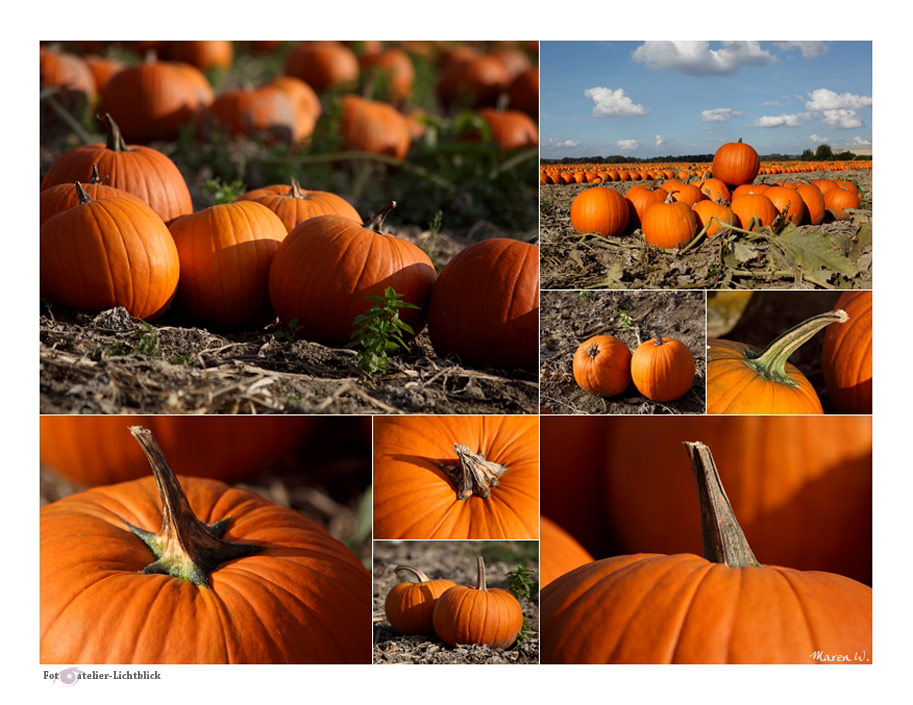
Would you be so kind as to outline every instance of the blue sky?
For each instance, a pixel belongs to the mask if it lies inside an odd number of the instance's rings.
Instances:
[[[872,42],[542,42],[540,48],[540,149],[543,158],[624,155],[641,158],[666,155],[713,153],[721,144],[742,138],[760,153],[798,154],[826,142],[833,148],[872,147]]]

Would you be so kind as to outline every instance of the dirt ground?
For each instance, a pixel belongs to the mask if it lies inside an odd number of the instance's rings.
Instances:
[[[278,322],[261,329],[223,335],[184,325],[171,311],[153,325],[129,317],[123,309],[113,309],[94,316],[61,310],[42,301],[40,323],[40,413],[119,414],[237,413],[352,414],[441,413],[511,414],[536,413],[539,404],[536,375],[521,371],[471,369],[436,354],[425,331],[414,340],[409,351],[393,354],[388,372],[367,381],[356,365],[356,352],[298,340],[276,339],[283,331]],[[438,232],[434,243],[436,258],[445,263],[462,245]],[[396,233],[421,242],[422,232]]]
[[[374,663],[434,663],[485,664],[538,663],[539,643],[538,601],[520,600],[524,618],[529,624],[527,638],[505,649],[479,645],[448,647],[433,636],[403,636],[393,630],[384,612],[384,602],[390,589],[405,578],[405,574],[395,574],[394,567],[404,564],[415,566],[432,578],[448,578],[459,584],[473,585],[476,579],[476,557],[481,553],[485,561],[488,586],[507,589],[507,573],[522,564],[532,572],[538,582],[538,542],[409,541],[405,542],[374,541]],[[534,585],[533,594],[538,596],[538,585]]]
[[[580,289],[595,288],[618,289],[718,289],[841,288],[870,289],[872,282],[872,171],[868,171],[818,172],[781,177],[787,180],[809,180],[819,178],[845,178],[858,184],[861,198],[860,209],[854,212],[852,220],[836,222],[828,217],[818,226],[789,227],[774,236],[748,236],[735,232],[705,240],[685,254],[646,247],[639,232],[611,238],[576,233],[570,222],[570,207],[574,198],[592,184],[540,185],[541,283],[542,289]],[[619,182],[610,186],[625,194],[637,182]],[[779,180],[779,176],[767,175],[757,181]]]
[[[726,333],[718,331],[716,337],[750,344],[762,349],[788,329],[814,315],[834,309],[840,292],[753,292],[748,302],[738,319]],[[821,356],[826,328],[818,333],[789,358],[789,362],[799,368],[808,378],[821,400],[825,413],[836,413],[830,402],[822,371]],[[709,317],[713,318],[713,310],[719,305],[712,292],[708,299]]]
[[[703,292],[588,292],[543,291],[541,298],[540,368],[541,384],[541,406],[550,413],[561,414],[699,414],[705,411],[705,300]],[[603,398],[592,395],[578,386],[573,377],[573,356],[579,344],[596,334],[610,334],[622,340],[632,352],[643,342],[652,338],[654,329],[661,335],[673,337],[686,344],[695,357],[696,371],[694,383],[690,391],[678,400],[660,403],[647,399],[632,385],[619,397]]]

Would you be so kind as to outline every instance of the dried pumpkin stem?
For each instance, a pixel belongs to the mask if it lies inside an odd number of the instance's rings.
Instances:
[[[81,183],[77,180],[75,183],[75,188],[77,193],[79,204],[84,204],[92,202],[93,200],[85,190]]]
[[[290,191],[288,195],[293,198],[305,200],[310,198],[310,194],[308,194],[302,191],[300,184],[297,179],[292,178],[291,183],[291,187]]]
[[[651,333],[653,337],[655,347],[658,347],[662,345],[666,344],[662,336],[654,329]]]
[[[370,219],[364,226],[367,229],[371,229],[378,233],[380,233],[385,219],[390,212],[395,208],[397,204],[395,201],[391,201],[390,203],[373,216]]]
[[[158,533],[147,531],[125,522],[130,531],[140,538],[152,552],[156,560],[144,568],[144,574],[160,573],[185,579],[200,587],[209,587],[209,576],[222,564],[240,558],[255,555],[266,549],[262,546],[232,543],[221,539],[228,525],[230,517],[208,526],[196,517],[175,474],[150,431],[142,426],[133,426],[128,429],[141,446],[151,466],[162,504],[162,526]]]
[[[490,495],[490,490],[498,485],[500,477],[508,470],[507,466],[486,460],[483,451],[473,452],[466,446],[456,443],[454,447],[458,460],[456,464],[439,463],[440,467],[448,477],[456,490],[459,500],[465,500],[474,495],[487,499]]]
[[[753,359],[746,360],[747,364],[759,374],[768,379],[792,385],[798,384],[786,373],[787,360],[795,351],[809,340],[819,331],[832,323],[838,322],[843,323],[850,319],[848,314],[840,309],[831,311],[814,316],[800,323],[782,334]]]
[[[127,147],[119,127],[109,113],[105,113],[104,118],[106,125],[106,145],[107,149],[117,152],[129,151]]]
[[[484,561],[481,555],[477,557],[477,579],[475,589],[483,591],[487,591],[486,571],[485,568]]]
[[[689,454],[698,492],[704,549],[704,556],[708,561],[724,564],[729,567],[760,567],[760,563],[756,559],[739,524],[723,487],[711,452],[708,446],[700,442],[685,442],[684,444]]]
[[[394,568],[394,573],[402,571],[411,572],[416,578],[418,582],[428,582],[430,579],[424,572],[419,569],[409,565],[399,565]]]

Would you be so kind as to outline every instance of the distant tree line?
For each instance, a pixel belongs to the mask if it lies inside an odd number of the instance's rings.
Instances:
[[[564,157],[560,159],[541,159],[542,164],[572,164],[595,163],[614,164],[678,162],[688,162],[701,163],[712,162],[714,154],[698,154],[694,155],[669,155],[644,158],[638,158],[624,155],[569,157]],[[836,160],[844,161],[861,160],[867,161],[872,159],[870,155],[856,155],[849,151],[835,153],[829,145],[823,144],[818,146],[816,150],[805,149],[801,155],[794,155],[774,153],[760,156],[763,161],[813,161]]]

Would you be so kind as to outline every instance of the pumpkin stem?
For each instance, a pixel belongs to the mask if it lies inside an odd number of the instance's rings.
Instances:
[[[416,578],[418,582],[426,582],[430,580],[430,579],[424,572],[419,569],[409,565],[399,565],[394,568],[394,572],[404,571],[411,572]]]
[[[78,197],[79,203],[80,205],[92,202],[93,200],[85,190],[81,183],[79,181],[75,181],[75,186]]]
[[[701,442],[684,442],[690,458],[697,486],[701,516],[704,556],[708,561],[724,564],[729,567],[760,567],[760,563],[756,559],[738,522],[721,482],[710,448]]]
[[[508,470],[507,466],[486,460],[481,450],[474,454],[467,446],[456,443],[454,447],[459,461],[455,464],[440,463],[439,466],[449,478],[455,489],[459,500],[465,500],[474,495],[487,499],[490,495],[490,490],[498,485],[500,477]]]
[[[102,184],[104,180],[108,180],[108,176],[103,180],[100,178],[98,170],[98,164],[93,162],[92,169],[92,173],[90,183],[97,185]]]
[[[654,341],[654,346],[657,347],[666,344],[662,336],[655,330],[653,330],[652,333]]]
[[[809,340],[819,331],[834,322],[846,322],[849,318],[848,314],[840,308],[811,317],[788,330],[772,342],[760,353],[755,358],[746,360],[749,366],[764,377],[768,379],[795,386],[796,382],[789,377],[786,371],[786,364],[788,359],[795,351]]]
[[[119,127],[111,117],[109,113],[105,113],[104,118],[106,125],[106,148],[113,151],[118,152],[129,151],[127,147]]]
[[[589,358],[594,359],[599,356],[599,347],[598,343],[593,343],[590,348],[588,348],[586,353]]]
[[[483,558],[480,554],[477,558],[477,579],[475,589],[483,591],[487,591],[486,572]]]
[[[397,204],[395,201],[391,201],[390,203],[369,219],[365,226],[365,227],[373,230],[378,233],[380,233],[385,219],[390,212],[395,208]]]
[[[143,569],[144,574],[160,573],[188,580],[198,587],[209,587],[209,576],[221,565],[230,561],[260,553],[266,547],[249,544],[237,544],[220,539],[227,528],[230,517],[208,526],[196,517],[175,474],[150,431],[142,426],[132,426],[129,430],[140,444],[151,466],[162,504],[162,525],[159,533],[150,532],[125,522],[126,526],[147,545],[156,560]]]
[[[291,187],[290,191],[288,195],[293,198],[302,199],[306,199],[310,197],[307,193],[303,193],[298,180],[293,178],[291,181]]]

